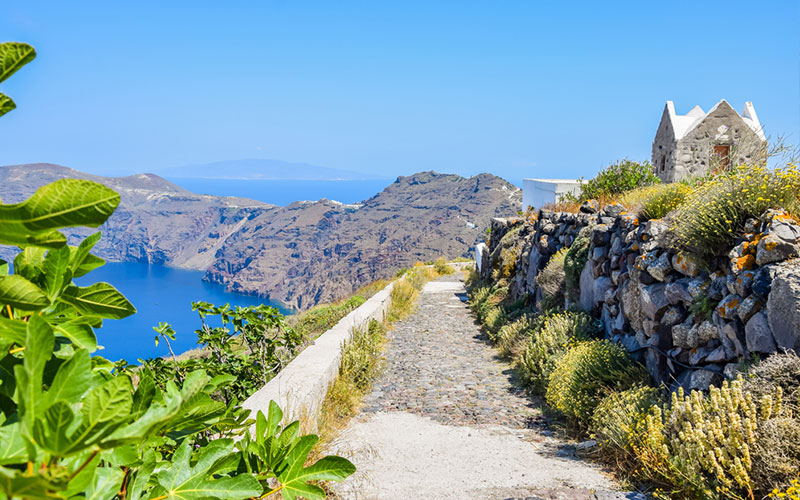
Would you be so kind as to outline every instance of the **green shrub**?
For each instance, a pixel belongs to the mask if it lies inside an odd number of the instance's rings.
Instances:
[[[602,399],[593,414],[590,429],[594,437],[600,444],[605,456],[617,463],[622,469],[626,469],[633,463],[634,455],[632,446],[638,435],[644,422],[652,407],[660,402],[658,390],[652,387],[644,386],[636,386],[630,389],[613,393]]]
[[[621,160],[607,167],[596,175],[597,176],[582,185],[578,201],[601,198],[608,198],[641,187],[659,183],[660,179],[653,173],[653,169],[649,162],[640,163],[628,160]]]
[[[793,214],[798,214],[798,197],[800,193],[800,172],[793,166],[774,170],[758,166],[741,166],[721,174],[697,187],[676,212],[674,226],[677,247],[707,264],[716,256],[726,254],[741,234],[748,219],[760,217],[767,209],[784,208]]]
[[[544,268],[536,277],[536,283],[541,291],[542,298],[540,304],[540,310],[545,311],[556,308],[562,308],[564,304],[566,285],[565,268],[564,264],[568,248],[562,248],[552,256]]]
[[[639,214],[639,218],[644,221],[652,219],[660,219],[679,207],[685,200],[692,190],[689,186],[681,183],[675,183],[661,185],[645,200]]]
[[[623,346],[604,340],[592,340],[579,343],[569,348],[567,352],[557,360],[549,378],[546,394],[546,399],[549,405],[583,428],[589,424],[593,413],[603,397],[610,390],[623,390],[637,383],[645,383],[647,379],[646,373],[643,368],[632,360]]]
[[[492,290],[491,286],[485,285],[477,285],[469,288],[467,292],[469,302],[469,306],[472,311],[478,318],[478,321],[482,319],[479,314],[484,303],[488,300]]]
[[[532,325],[532,321],[530,315],[524,315],[519,318],[501,327],[496,337],[496,340],[501,353],[506,356],[514,355],[518,349],[519,344],[528,337],[527,331]]]
[[[769,423],[786,416],[779,391],[756,402],[750,393],[743,390],[742,378],[732,382],[724,382],[721,388],[711,387],[707,396],[697,390],[686,396],[681,389],[672,395],[672,402],[665,410],[656,405],[647,417],[633,446],[644,479],[665,485],[671,489],[668,493],[668,498],[730,499],[759,498],[767,493],[766,486],[756,484],[751,473],[756,460],[755,449]]]
[[[587,226],[580,231],[570,247],[564,257],[565,284],[567,296],[574,301],[578,301],[580,294],[580,276],[588,260],[590,241],[592,226]]]
[[[599,329],[596,321],[585,313],[571,311],[542,316],[537,319],[536,323],[530,331],[530,338],[516,359],[515,364],[523,380],[532,387],[534,392],[542,394],[546,391],[549,378],[558,358],[566,352],[570,344],[579,341],[589,340],[597,334]]]
[[[498,306],[494,306],[489,309],[484,318],[483,325],[492,341],[496,341],[496,336],[499,331],[507,322],[507,317],[502,307]]]
[[[447,262],[442,256],[435,261],[433,265],[434,267],[434,271],[439,275],[447,275],[455,273],[455,269],[447,263]]]
[[[493,271],[492,276],[494,280],[508,279],[515,273],[516,269],[517,260],[521,252],[521,247],[523,240],[518,236],[523,228],[522,223],[510,229],[502,238],[493,252],[491,260],[493,267]]]

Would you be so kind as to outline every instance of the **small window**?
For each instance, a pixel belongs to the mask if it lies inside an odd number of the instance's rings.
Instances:
[[[660,172],[665,172],[666,168],[666,154],[662,154],[661,158],[660,167]]]

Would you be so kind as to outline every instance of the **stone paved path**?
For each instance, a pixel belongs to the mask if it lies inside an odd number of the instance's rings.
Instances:
[[[615,490],[612,482],[593,465],[575,458],[573,447],[554,438],[546,429],[539,408],[515,384],[511,367],[498,356],[476,324],[467,307],[462,274],[456,274],[428,283],[421,294],[416,312],[391,330],[384,369],[373,390],[365,399],[362,411],[329,450],[347,456],[357,465],[358,472],[344,483],[331,485],[341,499],[384,500],[437,499],[542,499],[587,499],[610,500],[636,497]]]

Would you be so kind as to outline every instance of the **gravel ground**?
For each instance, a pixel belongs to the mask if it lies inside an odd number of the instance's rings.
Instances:
[[[640,497],[615,490],[613,482],[594,465],[577,459],[572,445],[554,438],[547,429],[538,404],[526,396],[516,383],[510,365],[499,357],[477,325],[467,308],[463,277],[460,273],[428,283],[421,294],[416,312],[391,330],[384,369],[360,413],[328,451],[345,455],[357,465],[358,472],[344,483],[330,485],[341,499],[383,500],[438,499],[510,499],[590,499],[607,500]]]

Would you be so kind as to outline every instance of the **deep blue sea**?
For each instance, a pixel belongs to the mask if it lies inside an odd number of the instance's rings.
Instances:
[[[170,181],[194,193],[222,196],[239,196],[277,205],[284,206],[296,201],[307,200],[316,201],[322,198],[338,201],[344,203],[354,203],[366,200],[383,190],[387,186],[392,183],[393,179],[364,180],[352,181],[313,181],[291,180],[243,180],[176,178],[169,178]]]
[[[191,301],[205,301],[220,305],[226,303],[243,306],[262,304],[276,305],[257,297],[226,292],[223,286],[202,281],[203,272],[177,269],[140,263],[108,263],[102,267],[75,281],[81,286],[87,286],[93,283],[103,281],[111,283],[126,296],[137,309],[138,313],[121,320],[105,320],[102,328],[96,329],[99,344],[105,347],[98,354],[113,361],[124,358],[135,365],[136,359],[169,355],[166,345],[162,341],[157,348],[154,343],[154,327],[160,322],[169,322],[177,333],[172,345],[176,354],[197,347],[194,330],[200,328],[200,321],[196,313],[191,310]]]

